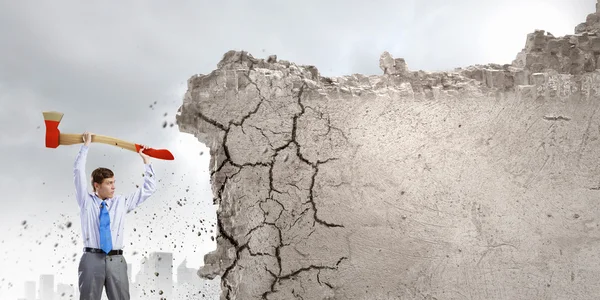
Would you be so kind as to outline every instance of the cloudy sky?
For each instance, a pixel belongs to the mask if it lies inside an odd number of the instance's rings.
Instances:
[[[199,267],[204,254],[214,247],[209,235],[215,220],[215,209],[212,205],[208,172],[208,150],[191,136],[179,133],[177,125],[171,126],[186,88],[186,80],[194,74],[211,72],[227,50],[246,50],[256,57],[265,58],[271,54],[296,63],[316,65],[323,76],[337,76],[354,73],[381,74],[377,61],[384,50],[396,57],[404,57],[411,70],[441,70],[487,63],[510,63],[525,44],[526,34],[542,28],[557,36],[568,34],[595,9],[595,0],[449,1],[383,0],[361,1],[347,0],[257,1],[203,1],[199,0],[161,1],[154,0],[138,1],[18,1],[0,0],[0,148],[1,236],[0,299],[15,299],[21,295],[24,280],[38,280],[40,274],[57,274],[56,282],[76,283],[81,246],[78,210],[73,196],[72,165],[80,145],[45,148],[42,111],[55,110],[65,114],[59,128],[65,133],[81,133],[85,130],[173,151],[176,161],[153,161],[159,180],[159,192],[127,218],[126,257],[137,272],[142,254],[160,250],[174,252],[176,267],[187,256],[189,267]],[[97,166],[107,166],[116,172],[118,192],[129,193],[142,181],[143,162],[136,153],[101,144],[93,144],[88,155],[88,174]]]

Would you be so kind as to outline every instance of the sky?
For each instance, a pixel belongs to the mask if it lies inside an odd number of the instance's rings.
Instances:
[[[65,113],[59,128],[64,133],[92,132],[171,151],[175,161],[152,160],[159,181],[157,193],[127,218],[125,244],[126,258],[137,272],[142,255],[155,251],[174,252],[174,269],[186,258],[188,267],[199,268],[204,256],[216,247],[211,237],[216,217],[210,189],[208,148],[191,135],[179,132],[175,117],[187,87],[186,82],[192,75],[210,73],[227,50],[245,50],[259,59],[275,53],[281,59],[317,67],[322,76],[339,76],[357,73],[380,74],[379,57],[384,50],[405,59],[410,70],[445,70],[477,64],[510,63],[524,46],[527,34],[541,28],[559,36],[573,33],[574,27],[595,11],[595,0],[548,0],[502,1],[456,0],[451,1],[381,0],[226,1],[183,0],[175,1],[142,0],[126,1],[18,1],[0,0],[0,187],[0,233],[0,299],[15,299],[22,296],[24,280],[38,280],[40,274],[56,274],[56,282],[76,283],[78,263],[82,246],[78,209],[74,197],[72,167],[80,145],[46,148],[42,111],[57,111]],[[143,163],[137,153],[102,144],[91,144],[86,173],[102,165],[116,172],[117,192],[129,193],[142,181]]]

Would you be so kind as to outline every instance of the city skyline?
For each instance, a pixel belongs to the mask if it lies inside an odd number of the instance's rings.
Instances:
[[[173,264],[173,253],[169,252],[151,252],[149,256],[141,258],[138,264],[145,265],[134,276],[131,267],[133,263],[128,263],[128,277],[129,281],[131,298],[132,300],[139,299],[145,293],[152,295],[156,294],[171,299],[177,293],[193,292],[189,288],[200,288],[203,283],[206,285],[206,291],[199,290],[205,293],[205,295],[209,295],[215,291],[214,287],[218,284],[218,279],[207,284],[208,280],[204,280],[197,276],[198,268],[191,268],[187,266],[187,257],[182,260],[179,265]],[[54,274],[38,274],[39,281],[29,280],[22,283],[23,291],[17,300],[77,300],[79,296],[77,283],[68,283],[56,281]],[[105,292],[103,291],[103,299],[107,299]]]

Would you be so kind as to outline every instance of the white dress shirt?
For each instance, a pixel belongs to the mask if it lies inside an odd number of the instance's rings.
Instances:
[[[75,196],[80,209],[80,215],[83,241],[84,247],[100,248],[99,225],[99,218],[102,200],[94,193],[87,192],[87,181],[88,177],[85,171],[86,160],[89,147],[84,144],[81,148],[75,161],[74,170]],[[151,196],[156,191],[156,181],[154,171],[151,164],[145,164],[145,170],[143,184],[133,193],[126,195],[116,195],[112,198],[105,199],[110,218],[110,225],[113,250],[119,250],[125,247],[123,240],[125,220],[125,215],[133,210]]]

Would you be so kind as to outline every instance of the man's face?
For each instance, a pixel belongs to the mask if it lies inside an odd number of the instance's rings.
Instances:
[[[115,186],[115,181],[114,177],[110,178],[105,178],[102,183],[103,184],[94,183],[97,193],[102,199],[107,198],[111,198],[114,196]]]

